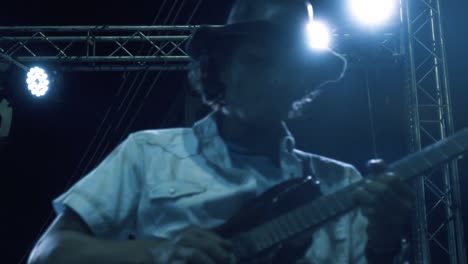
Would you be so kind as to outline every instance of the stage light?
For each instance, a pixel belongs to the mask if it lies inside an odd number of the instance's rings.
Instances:
[[[307,6],[309,21],[306,27],[306,32],[308,41],[311,47],[312,48],[318,50],[324,50],[329,48],[331,36],[330,32],[328,28],[324,23],[315,21],[314,16],[314,11],[313,6],[309,3]]]
[[[307,25],[307,29],[308,39],[310,45],[313,49],[320,50],[324,50],[329,48],[331,37],[330,32],[328,28],[324,23],[320,22],[312,21]]]
[[[372,26],[380,25],[387,21],[390,17],[394,15],[397,4],[397,0],[349,0],[349,7],[353,16],[359,21],[364,24]]]
[[[37,67],[32,67],[34,68],[30,68],[29,72],[27,74],[27,78],[26,83],[28,84],[28,88],[31,92],[34,95],[38,97],[45,95],[49,88],[49,83],[48,75],[45,71],[44,69]]]

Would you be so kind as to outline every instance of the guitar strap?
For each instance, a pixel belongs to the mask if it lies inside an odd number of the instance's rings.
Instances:
[[[312,176],[311,162],[311,158],[310,155],[302,154],[300,154],[302,162],[302,166],[303,176],[304,177]]]
[[[301,160],[302,166],[303,178],[309,178],[309,180],[313,180],[314,182],[318,182],[319,180],[311,166],[312,162],[311,161],[311,155],[309,155],[305,153],[297,153],[297,154]]]

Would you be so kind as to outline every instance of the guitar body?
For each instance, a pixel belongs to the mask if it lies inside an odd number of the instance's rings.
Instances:
[[[244,206],[240,211],[224,224],[215,229],[215,232],[228,239],[240,234],[248,231],[253,228],[262,224],[321,196],[321,192],[319,186],[315,180],[310,177],[290,180],[275,186],[259,196]],[[268,249],[251,259],[241,261],[241,263],[295,263],[296,260],[304,255],[306,249],[310,246],[312,236],[309,234],[306,239],[296,239],[292,242],[287,241]],[[250,241],[245,241],[244,246],[248,246]]]

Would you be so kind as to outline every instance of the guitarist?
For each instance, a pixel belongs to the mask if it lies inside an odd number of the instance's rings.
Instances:
[[[214,109],[213,113],[189,128],[143,131],[132,134],[123,142],[97,167],[66,192],[52,202],[58,216],[36,244],[29,258],[31,264],[54,263],[109,263],[126,263],[151,264],[162,263],[193,264],[236,263],[231,242],[211,231],[234,215],[240,208],[265,190],[283,181],[304,176],[303,156],[310,160],[306,165],[319,181],[322,194],[332,193],[362,177],[353,166],[327,158],[298,151],[294,147],[294,139],[282,121],[300,111],[300,107],[311,100],[315,93],[304,95],[309,87],[318,87],[325,81],[339,79],[345,70],[345,60],[331,51],[316,53],[306,48],[303,28],[311,16],[303,0],[238,0],[232,9],[226,26],[218,28],[202,27],[192,37],[187,49],[193,61],[189,79],[204,101]],[[301,263],[392,263],[392,258],[397,254],[406,219],[411,207],[412,194],[403,183],[388,175],[383,175],[356,192],[354,197],[362,205],[361,209],[350,212],[314,231],[312,244],[305,251]],[[383,162],[373,164],[373,168],[382,172]]]

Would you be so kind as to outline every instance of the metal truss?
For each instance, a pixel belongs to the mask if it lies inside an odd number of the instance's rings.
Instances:
[[[36,63],[47,64],[65,71],[101,71],[186,70],[190,60],[184,49],[184,44],[190,35],[198,26],[64,26],[30,27],[22,26],[20,27],[0,27],[0,57],[26,70],[28,66]],[[378,54],[380,59],[385,58],[391,61],[400,58],[398,38],[392,32],[378,36],[375,40],[373,52]],[[362,62],[362,58],[368,58],[370,54],[363,54],[355,51],[356,43],[362,38],[344,33],[334,35],[335,40],[340,45],[335,48],[347,57],[351,64],[358,64]],[[146,45],[144,50],[151,50],[151,54],[144,56],[140,55],[142,44]]]
[[[367,34],[352,32],[353,33],[347,32],[340,34],[335,34],[334,37],[336,44],[332,49],[346,57],[349,64],[355,67],[367,67],[372,64],[372,68],[381,67],[386,67],[400,61],[404,58],[404,51],[402,43],[401,34],[393,32],[389,32],[380,34],[376,34],[372,37]]]
[[[407,40],[408,78],[408,104],[410,116],[410,124],[411,146],[414,151],[418,150],[427,145],[445,138],[454,132],[449,82],[443,30],[441,19],[440,0],[405,0],[403,4],[403,14]],[[429,172],[415,182],[417,196],[414,226],[414,247],[415,263],[419,264],[435,262],[439,263],[462,264],[466,263],[461,212],[460,189],[457,161],[453,161],[447,165]]]
[[[23,68],[35,63],[48,63],[67,71],[128,71],[151,70],[185,70],[190,59],[184,50],[184,44],[192,32],[197,26],[49,26],[47,27],[0,27],[0,57]],[[152,51],[148,56],[139,55],[143,44],[146,50]]]

